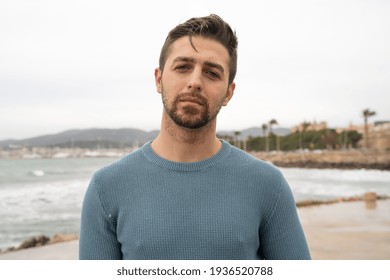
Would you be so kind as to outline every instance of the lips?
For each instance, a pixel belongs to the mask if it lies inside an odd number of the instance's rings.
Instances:
[[[188,102],[195,103],[199,105],[203,105],[202,106],[206,103],[203,102],[203,100],[196,98],[183,98],[179,99],[179,102]]]

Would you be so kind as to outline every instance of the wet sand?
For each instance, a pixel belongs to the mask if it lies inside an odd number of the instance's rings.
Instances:
[[[390,260],[390,200],[379,200],[374,203],[368,204],[364,201],[348,202],[344,202],[333,204],[297,208],[303,226],[313,259],[318,260],[380,260],[378,259]],[[45,260],[74,260],[78,258],[78,240],[66,242],[1,254],[0,259],[17,260],[32,260],[36,259]]]
[[[330,205],[324,205],[301,208],[297,209],[303,226],[313,259],[322,260],[390,260],[390,200],[377,200],[379,201],[369,203],[363,201],[338,203]]]

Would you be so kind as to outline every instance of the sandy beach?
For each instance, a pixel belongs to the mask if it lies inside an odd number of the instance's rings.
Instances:
[[[350,202],[345,202],[327,205],[323,205],[298,208],[299,215],[304,229],[313,259],[322,260],[390,260],[390,199],[373,202],[366,202],[362,201]]]
[[[343,202],[326,205],[303,207],[298,208],[298,212],[302,222],[313,260],[390,260],[390,199],[367,203],[363,201],[347,202]],[[78,258],[78,240],[60,243],[0,254],[0,260],[74,260]]]

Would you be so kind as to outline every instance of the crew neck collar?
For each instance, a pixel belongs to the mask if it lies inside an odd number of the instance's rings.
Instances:
[[[186,172],[198,171],[215,165],[222,161],[229,155],[231,148],[230,144],[221,139],[222,145],[218,153],[211,157],[204,160],[199,161],[195,162],[177,162],[168,160],[161,157],[157,155],[154,151],[151,146],[152,141],[147,142],[142,148],[142,151],[145,157],[150,161],[159,166],[173,171]]]

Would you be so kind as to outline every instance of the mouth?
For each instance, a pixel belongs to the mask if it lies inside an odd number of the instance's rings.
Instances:
[[[204,102],[202,100],[193,98],[183,98],[178,100],[180,101],[178,102],[184,102],[193,103],[203,106],[204,104]]]

